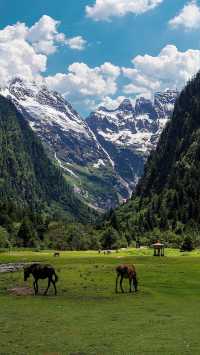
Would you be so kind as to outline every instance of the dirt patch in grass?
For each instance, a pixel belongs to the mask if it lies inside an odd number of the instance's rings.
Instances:
[[[17,287],[9,289],[8,290],[9,294],[17,296],[20,296],[33,295],[33,289],[29,287]]]

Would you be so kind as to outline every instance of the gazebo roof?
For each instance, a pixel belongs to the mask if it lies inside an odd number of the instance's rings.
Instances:
[[[158,246],[163,247],[165,245],[159,241],[155,243],[154,242],[153,246]]]

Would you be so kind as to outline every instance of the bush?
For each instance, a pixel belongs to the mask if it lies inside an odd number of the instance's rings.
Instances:
[[[186,251],[190,252],[191,251],[194,249],[192,238],[190,236],[186,236],[184,239],[183,244],[181,246],[180,251],[184,251],[182,252]]]
[[[6,248],[10,246],[9,235],[6,229],[0,226],[0,248]]]
[[[102,232],[100,240],[103,248],[106,249],[118,249],[122,247],[127,247],[128,244],[126,239],[124,235],[120,236],[118,232],[112,227],[108,227],[107,229]]]

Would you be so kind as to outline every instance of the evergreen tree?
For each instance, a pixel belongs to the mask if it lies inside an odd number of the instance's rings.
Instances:
[[[33,247],[37,246],[37,233],[31,221],[27,216],[23,221],[20,227],[19,231],[17,235],[17,246],[22,247]]]

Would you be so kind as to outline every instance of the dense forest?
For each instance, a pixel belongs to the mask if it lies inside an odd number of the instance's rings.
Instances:
[[[152,239],[161,238],[171,243],[180,243],[185,235],[190,234],[194,238],[196,243],[199,243],[200,217],[200,106],[200,72],[185,87],[177,100],[172,118],[167,125],[162,134],[156,150],[151,153],[145,167],[145,172],[138,185],[136,191],[129,202],[110,213],[105,222],[105,228],[113,226],[118,232],[126,234],[127,240],[135,240],[140,239],[148,241]]]

